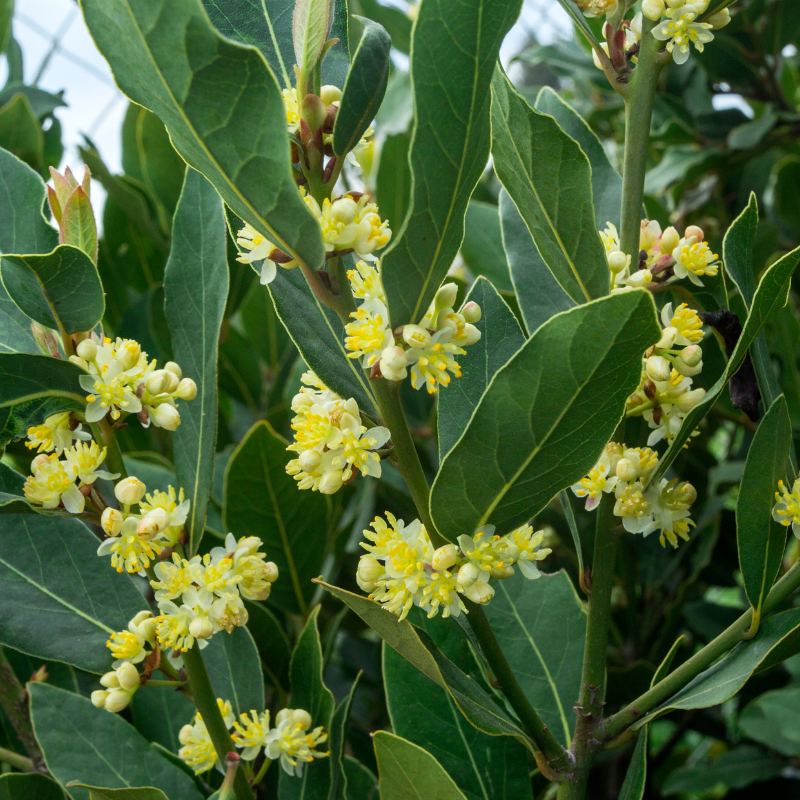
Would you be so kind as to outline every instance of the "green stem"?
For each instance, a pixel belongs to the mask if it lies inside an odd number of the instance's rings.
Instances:
[[[264,761],[261,767],[256,775],[253,781],[253,786],[256,786],[262,781],[271,765],[272,761],[265,756]]]
[[[637,270],[644,190],[652,112],[661,65],[658,53],[661,43],[650,34],[656,24],[644,17],[641,44],[638,62],[631,79],[629,94],[625,97],[626,117],[620,240],[621,250],[631,257],[631,270]]]
[[[752,608],[746,611],[730,626],[717,637],[665,678],[644,694],[609,718],[603,727],[603,740],[610,740],[643,717],[647,713],[681,689],[741,641],[751,626],[752,620]],[[796,562],[774,586],[762,606],[762,616],[765,616],[782,602],[800,586],[800,562]]]
[[[469,611],[467,619],[480,645],[484,655],[502,690],[526,731],[554,771],[566,766],[566,751],[545,725],[529,701],[506,659],[490,625],[482,606],[465,600]]]
[[[195,646],[184,653],[184,667],[188,677],[197,708],[205,723],[215,749],[219,763],[225,765],[228,752],[235,752],[235,747],[218,706],[199,647]],[[236,774],[234,789],[237,800],[253,800],[254,796],[243,771],[239,770]]]
[[[124,463],[122,453],[120,448],[114,431],[108,421],[107,417],[103,417],[99,422],[94,423],[90,423],[90,428],[95,439],[101,446],[107,448],[106,457],[106,463],[110,471],[115,473],[119,473],[120,476],[115,483],[127,477],[127,472]]]
[[[18,679],[11,665],[6,658],[2,648],[0,648],[0,706],[10,720],[18,738],[29,755],[32,765],[32,771],[42,771],[44,767],[44,758],[34,734],[30,714],[28,693]]]
[[[16,752],[2,747],[0,747],[0,763],[4,763],[23,772],[33,772],[33,760]]]
[[[402,474],[411,494],[421,520],[426,528],[434,546],[439,547],[447,543],[435,528],[429,512],[429,502],[430,490],[401,405],[400,392],[401,382],[379,378],[370,382],[385,426],[390,430],[393,447],[391,457]]]
[[[153,680],[148,680],[144,685],[144,687],[182,687],[186,685],[186,681],[174,680],[167,680],[155,679]]]

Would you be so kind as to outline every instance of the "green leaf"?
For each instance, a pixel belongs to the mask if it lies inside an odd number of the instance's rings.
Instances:
[[[56,782],[44,775],[29,773],[7,773],[0,776],[0,800],[64,800],[64,794]]]
[[[104,291],[96,265],[84,251],[74,246],[65,244],[57,247],[53,252],[46,255],[3,255],[0,259],[0,277],[7,293],[23,312],[37,322],[51,329],[62,330],[69,334],[92,330],[102,319],[105,308]]]
[[[110,634],[126,628],[131,618],[148,606],[128,574],[114,572],[107,560],[96,556],[98,540],[81,521],[66,518],[2,515],[0,519],[0,576],[4,610],[0,620],[0,643],[34,656],[65,662],[92,673],[103,673],[109,669],[112,658],[106,644]]]
[[[736,506],[736,524],[739,561],[747,597],[754,610],[754,629],[757,629],[762,602],[772,586],[780,568],[786,542],[787,528],[771,518],[778,481],[784,478],[791,445],[792,427],[785,399],[781,394],[767,412],[757,429],[749,449]]]
[[[404,132],[386,137],[381,147],[376,180],[376,194],[381,216],[389,221],[390,230],[399,231],[405,218],[409,205],[412,179],[408,158],[410,139]]]
[[[0,462],[0,514],[32,514],[37,513],[24,497],[23,490],[25,478],[4,463]]]
[[[378,731],[373,737],[380,777],[380,800],[418,800],[423,797],[432,800],[466,800],[465,796],[435,758],[424,750],[408,741],[385,731]]]
[[[481,320],[475,325],[481,331],[481,339],[470,348],[468,357],[464,359],[461,377],[440,394],[438,406],[438,439],[440,460],[450,451],[467,425],[478,402],[494,375],[524,344],[525,338],[514,315],[489,281],[484,278],[477,278],[464,303],[474,301],[480,305],[482,312]]]
[[[345,755],[343,762],[345,781],[343,800],[378,800],[378,792],[377,779],[373,773],[364,765],[351,756]]]
[[[750,677],[778,646],[795,632],[800,624],[800,609],[793,609],[775,615],[763,621],[754,638],[741,642],[721,660],[701,674],[636,726],[640,726],[672,710],[685,710],[719,705],[734,696],[745,684]]]
[[[130,725],[118,715],[94,707],[87,698],[41,683],[30,683],[28,687],[31,699],[31,714],[35,734],[44,754],[47,768],[63,787],[73,781],[90,785],[105,784],[110,788],[149,786],[160,789],[169,797],[185,800],[198,800],[202,797],[189,776],[162,756]],[[70,793],[75,800],[90,800],[89,790],[71,787]]]
[[[238,537],[253,535],[261,538],[269,559],[277,564],[281,576],[272,586],[270,602],[285,611],[306,614],[315,588],[310,580],[319,575],[326,553],[327,507],[326,498],[317,492],[299,490],[294,479],[286,473],[285,468],[292,454],[286,451],[286,442],[265,422],[259,422],[251,429],[232,455],[226,470],[223,515],[225,529],[235,531]]]
[[[758,209],[756,195],[751,192],[747,207],[740,214],[727,230],[723,243],[723,258],[727,275],[735,284],[745,303],[746,308],[750,309],[755,291],[755,282],[753,258],[754,245],[758,226]]]
[[[772,191],[772,209],[779,222],[791,232],[793,238],[800,232],[800,213],[797,208],[795,188],[800,177],[800,157],[794,154],[785,156],[773,166],[770,183]]]
[[[338,800],[343,797],[347,784],[347,779],[344,762],[344,752],[347,735],[347,728],[353,701],[362,673],[360,671],[351,685],[348,693],[336,708],[332,716],[329,740],[329,753],[331,776],[330,800]]]
[[[581,11],[572,0],[558,0],[559,3],[570,17],[578,30],[582,33],[589,43],[594,47],[599,47],[597,40],[591,28],[588,23],[586,18]]]
[[[264,684],[259,655],[252,636],[246,627],[234,627],[230,634],[221,632],[213,637],[207,648],[203,649],[203,658],[216,696],[230,702],[233,710],[237,717],[252,710],[260,713],[265,709],[264,692]]]
[[[421,5],[413,30],[411,73],[416,111],[410,156],[413,179],[411,207],[402,228],[394,233],[394,241],[381,257],[382,277],[394,326],[419,320],[425,313],[459,249],[464,233],[463,222],[469,199],[487,163],[490,146],[490,83],[500,44],[520,12],[520,0],[497,0],[489,6],[485,0],[430,0]]]
[[[602,229],[609,221],[619,228],[622,197],[622,179],[611,163],[601,141],[580,114],[549,86],[544,86],[540,91],[535,104],[536,110],[553,117],[563,131],[576,141],[589,160],[591,168],[591,180],[596,222]]]
[[[647,774],[648,737],[649,727],[645,726],[638,734],[636,743],[619,796],[617,800],[642,800],[645,790]]]
[[[514,291],[507,260],[503,245],[498,206],[472,199],[466,211],[464,238],[461,247],[461,255],[472,273],[488,278],[498,290],[509,293]]]
[[[764,272],[754,296],[749,313],[736,347],[719,379],[707,392],[704,398],[685,417],[679,431],[666,451],[660,459],[659,464],[650,479],[649,484],[653,484],[660,480],[680,452],[695,429],[711,408],[729,379],[739,368],[747,351],[762,328],[774,312],[786,305],[792,276],[800,260],[800,247],[787,254],[773,264]]]
[[[264,603],[244,601],[249,616],[247,627],[251,634],[256,645],[265,674],[277,688],[282,688],[288,692],[289,686],[289,669],[291,654],[289,642],[285,632],[277,619]]]
[[[293,39],[295,59],[300,71],[299,75],[309,78],[319,58],[326,40],[329,23],[329,0],[297,0],[294,10],[293,23]],[[306,84],[298,79],[298,102],[304,97]]]
[[[585,570],[581,539],[569,491],[564,488],[558,495],[560,505],[571,534],[576,553],[579,575],[582,582]]]
[[[334,124],[333,141],[334,152],[340,157],[354,149],[373,120],[383,100],[386,90],[390,65],[391,38],[380,24],[364,17],[354,16],[365,26],[362,38],[354,55]]]
[[[62,210],[61,228],[64,243],[75,246],[81,250],[96,264],[98,254],[98,240],[96,222],[88,194],[80,186],[73,191]]]
[[[80,788],[88,790],[90,794],[90,800],[170,800],[160,789],[156,789],[152,787],[147,787],[112,789],[97,787],[78,783],[71,783],[69,788]]]
[[[586,615],[569,577],[563,570],[530,582],[520,574],[496,583],[496,595],[485,609],[497,639],[525,694],[548,728],[563,745],[570,746],[575,719],[572,707],[579,693],[586,624]]]
[[[284,88],[292,88],[295,82],[293,68],[295,61],[293,41],[293,20],[294,0],[203,0],[203,4],[212,22],[219,32],[228,38],[246,45],[252,45],[259,49]],[[337,0],[332,6],[332,23],[329,37],[340,39],[329,51],[322,65],[322,84],[344,85],[349,65],[347,20],[348,16],[346,0]]]
[[[506,190],[502,189],[500,193],[499,205],[503,244],[510,269],[511,279],[528,333],[532,333],[556,314],[572,309],[576,304],[562,288],[542,258],[526,224]]]
[[[750,745],[740,745],[725,752],[709,763],[687,765],[674,771],[665,782],[662,792],[665,796],[680,793],[702,794],[716,789],[720,784],[730,789],[741,789],[754,783],[771,779],[779,776],[786,766],[786,761],[765,752],[760,748]]]
[[[391,37],[392,46],[399,51],[407,55],[410,53],[412,27],[413,23],[410,17],[400,9],[392,6],[383,5],[376,0],[358,0],[358,4],[363,14],[379,23],[387,30]]]
[[[449,540],[491,522],[503,533],[537,515],[558,492],[581,478],[594,464],[622,416],[625,400],[635,388],[641,375],[641,353],[660,336],[651,295],[639,290],[605,297],[563,313],[546,322],[493,378],[460,439],[442,462],[431,493],[431,512],[438,531]]]
[[[175,214],[171,250],[164,277],[164,308],[169,327],[174,359],[181,367],[184,375],[197,383],[197,395],[194,400],[180,404],[181,424],[173,435],[175,465],[178,481],[191,503],[186,529],[189,535],[188,552],[194,554],[204,528],[209,497],[214,471],[214,459],[217,431],[217,362],[220,331],[228,293],[227,234],[222,203],[213,186],[199,173],[189,167]]]
[[[424,675],[393,649],[383,645],[383,678],[392,728],[395,734],[423,748],[438,761],[469,800],[512,800],[532,797],[527,766],[527,755],[522,745],[510,737],[490,737],[468,724],[447,692]]]
[[[7,85],[0,92],[0,107],[8,102],[17,94],[23,94],[28,100],[35,116],[40,119],[50,116],[58,107],[68,107],[63,98],[64,90],[60,91],[54,94],[31,85],[26,86],[18,84]],[[4,0],[6,4],[10,0]]]
[[[544,260],[567,295],[579,304],[608,294],[610,274],[603,245],[598,233],[593,204],[590,163],[577,142],[565,134],[553,118],[535,111],[498,69],[492,83],[492,155],[497,175],[519,210]]]
[[[311,715],[313,727],[321,725],[330,733],[335,704],[333,695],[323,682],[323,658],[318,629],[319,604],[310,614],[293,653],[290,672],[292,693],[291,698],[292,707],[306,710]],[[321,759],[305,765],[302,781],[281,770],[279,785],[279,800],[327,800],[331,789],[331,765]]]
[[[286,252],[314,268],[324,262],[324,250],[318,224],[304,205],[292,178],[283,101],[277,84],[261,53],[251,48],[243,48],[217,35],[205,14],[200,0],[160,0],[157,8],[143,0],[84,0],[82,7],[86,23],[97,45],[110,64],[119,87],[131,100],[152,110],[165,124],[175,147],[184,160],[207,177],[234,211]]]
[[[800,718],[800,688],[787,687],[760,695],[748,704],[741,713],[738,720],[738,726],[746,736],[770,748],[788,756],[800,756],[800,726],[797,722]]]
[[[130,705],[133,725],[147,741],[157,743],[173,753],[177,753],[181,746],[178,736],[181,727],[192,719],[195,710],[194,706],[180,691],[165,687],[150,687],[143,691],[137,691],[133,697]],[[157,672],[152,675],[156,679],[167,679],[167,675]],[[162,653],[162,658],[167,658],[168,654]]]
[[[44,156],[44,138],[42,128],[26,96],[22,93],[18,93],[0,109],[0,146],[19,158],[31,167],[37,171],[42,168]]]

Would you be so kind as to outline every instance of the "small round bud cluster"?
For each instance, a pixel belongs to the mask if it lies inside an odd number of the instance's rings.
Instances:
[[[81,387],[87,392],[86,422],[97,422],[108,414],[116,421],[123,414],[136,414],[145,428],[152,424],[173,432],[181,422],[175,399],[190,400],[196,398],[197,388],[192,378],[183,378],[181,368],[174,361],[167,362],[162,369],[158,369],[156,360],[149,361],[138,342],[128,339],[100,339],[93,334],[78,344],[75,355],[69,358],[88,373],[79,378]]]
[[[417,519],[408,526],[386,511],[388,523],[379,516],[371,523],[373,530],[365,530],[364,535],[368,542],[361,545],[368,553],[361,556],[356,577],[360,588],[403,620],[413,606],[420,606],[431,618],[442,612],[442,617],[457,616],[468,611],[461,597],[482,605],[490,601],[495,592],[490,583],[491,578],[504,579],[514,575],[515,564],[526,578],[534,579],[540,576],[536,563],[548,555],[551,550],[540,547],[544,537],[544,531],[534,533],[530,525],[525,525],[504,536],[495,535],[493,525],[482,526],[471,536],[463,535],[458,538],[458,545],[450,544],[434,549],[424,525]]]
[[[103,708],[116,714],[128,706],[133,696],[140,686],[140,676],[135,666],[129,662],[125,662],[114,671],[109,672],[100,677],[100,682],[106,689],[93,691],[91,695],[91,701],[97,708]]]

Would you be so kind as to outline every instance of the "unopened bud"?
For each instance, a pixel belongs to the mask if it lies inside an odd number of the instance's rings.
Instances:
[[[122,513],[118,510],[108,506],[103,512],[101,516],[101,526],[104,532],[109,536],[114,536],[118,535],[122,527],[124,520]]]
[[[165,370],[156,370],[150,374],[145,382],[145,387],[151,395],[158,395],[166,392],[174,376]]]
[[[212,636],[214,631],[212,621],[207,617],[197,617],[192,620],[189,626],[189,633],[197,639],[206,639]]]
[[[53,356],[59,354],[59,344],[54,332],[37,322],[31,322],[31,331],[37,346],[42,354]],[[76,357],[72,356],[70,360]]]
[[[299,454],[298,461],[300,466],[303,471],[307,473],[313,473],[319,465],[321,460],[321,454],[315,450],[307,450]]]
[[[270,583],[274,583],[279,577],[279,569],[275,562],[265,562],[263,566],[262,573],[265,580],[266,580]]]
[[[480,570],[476,565],[471,562],[467,562],[460,567],[457,576],[457,583],[461,588],[465,589],[472,586],[480,576]]]
[[[97,345],[92,339],[85,339],[79,343],[76,349],[76,352],[78,356],[84,359],[88,362],[93,361],[96,356],[97,350]]]
[[[109,692],[104,690],[96,690],[91,693],[91,701],[94,706],[100,708],[104,708],[106,704],[107,699],[109,695]]]
[[[343,196],[332,203],[331,210],[331,214],[337,221],[347,225],[355,221],[358,211],[357,203],[350,196]]]
[[[662,235],[661,227],[657,220],[642,220],[640,224],[640,249],[648,251],[653,247]]]
[[[292,723],[300,726],[302,730],[308,730],[312,724],[312,719],[309,713],[302,709],[295,709],[292,713]]]
[[[443,285],[437,292],[434,299],[435,306],[439,309],[448,308],[453,308],[457,299],[458,287],[456,283],[449,283]]]
[[[140,678],[138,671],[134,665],[129,662],[125,662],[116,670],[116,674],[120,687],[129,691],[139,686]]]
[[[627,286],[634,288],[647,288],[650,284],[652,280],[652,276],[649,270],[645,269],[641,269],[633,273],[626,281]]]
[[[481,337],[481,331],[472,324],[466,323],[464,329],[465,338],[460,343],[464,346],[470,346],[478,342]]]
[[[150,417],[154,424],[167,430],[172,431],[176,430],[180,423],[180,416],[178,410],[173,406],[167,403],[163,403],[149,409]]]
[[[323,103],[327,106],[331,105],[332,103],[340,101],[342,97],[342,92],[340,88],[334,85],[325,85],[321,87],[320,93],[320,97]]]
[[[397,381],[403,380],[407,375],[407,365],[408,361],[406,352],[400,346],[389,346],[382,351],[380,366],[382,376],[388,380]]]
[[[693,504],[697,498],[697,491],[690,482],[682,482],[677,488],[677,492],[680,502],[688,506]]]
[[[122,366],[123,370],[128,370],[135,366],[138,362],[141,355],[141,347],[138,342],[131,340],[127,340],[116,350],[115,359]]]
[[[109,689],[116,689],[120,687],[120,682],[116,671],[111,671],[104,674],[99,680],[100,684]]]
[[[164,365],[164,369],[176,375],[179,380],[182,378],[182,371],[180,367],[177,363],[173,361],[169,361]]]
[[[665,5],[664,0],[643,0],[642,5],[642,11],[645,17],[652,21],[659,21],[665,10]]]
[[[309,94],[304,97],[300,103],[299,110],[301,118],[306,122],[311,132],[315,132],[324,124],[327,113],[326,103],[318,96],[313,94]]]
[[[691,367],[696,366],[702,362],[702,348],[698,345],[693,344],[688,346],[682,350],[678,357],[679,360]]]
[[[494,588],[489,583],[482,581],[477,581],[464,590],[464,595],[470,600],[481,605],[487,605],[495,594]]]
[[[629,263],[630,259],[626,254],[621,251],[613,251],[608,254],[608,260],[609,268],[612,273],[616,274],[626,269]]]
[[[322,477],[319,484],[319,490],[322,494],[331,495],[337,492],[343,484],[343,479],[342,472],[338,470],[326,472]]]
[[[138,612],[131,621],[136,626],[140,625],[146,620],[153,618],[153,614],[148,610],[143,610]]]
[[[680,245],[680,236],[678,232],[674,227],[670,226],[663,233],[661,238],[660,247],[663,254],[670,254]]]
[[[597,68],[602,70],[603,66],[597,53],[593,48],[592,50],[592,56],[594,64]],[[600,42],[600,46],[607,56],[609,55],[609,47],[607,42]]]
[[[479,304],[473,301],[469,301],[462,309],[461,314],[466,322],[474,324],[480,321],[482,316],[482,312]]]
[[[419,325],[413,324],[408,324],[403,327],[402,336],[405,342],[411,347],[418,347],[422,348],[427,347],[430,343],[432,338],[430,333]]]
[[[114,490],[116,498],[121,504],[129,506],[137,504],[144,497],[146,490],[145,484],[136,477],[131,476],[120,481],[116,485]]]
[[[313,399],[309,395],[302,393],[298,393],[292,398],[291,405],[292,411],[297,413],[302,409],[310,408],[314,403]]]
[[[120,688],[110,692],[106,698],[105,703],[105,709],[111,712],[116,713],[120,712],[129,704],[132,697],[131,692]]]
[[[137,528],[137,534],[143,538],[148,538],[154,536],[164,530],[169,524],[169,516],[165,509],[161,508],[155,508],[147,513],[138,523]]]
[[[685,233],[685,239],[694,238],[698,242],[704,241],[704,233],[703,229],[696,225],[692,225],[687,227]]]
[[[184,378],[180,380],[177,390],[177,396],[181,399],[188,401],[194,400],[197,395],[197,386],[194,380],[190,378]]]
[[[613,474],[619,461],[622,457],[623,452],[623,448],[621,444],[614,442],[609,442],[605,448],[605,452],[609,458],[610,465],[609,468],[609,473]]]
[[[434,553],[431,559],[431,565],[436,571],[446,570],[455,565],[457,558],[457,549],[455,545],[451,544],[447,544],[437,549]]]
[[[686,0],[666,0],[667,5],[672,9],[676,9],[680,8],[685,4]]]
[[[371,593],[375,588],[375,581],[383,574],[385,570],[382,564],[375,558],[369,555],[361,556],[358,567],[356,576],[358,585],[365,593]]]
[[[671,373],[671,364],[667,359],[661,356],[654,355],[649,357],[646,361],[646,370],[649,377],[654,381],[668,381]]]
[[[688,391],[682,394],[677,397],[675,403],[682,412],[687,412],[694,408],[705,396],[706,393],[704,389],[699,388],[694,390]]]
[[[636,480],[639,476],[638,468],[627,458],[621,458],[617,463],[615,472],[617,477],[623,482],[630,483]]]
[[[728,25],[731,21],[731,17],[729,8],[726,8],[721,11],[710,16],[706,21],[711,25],[713,30],[719,30]]]

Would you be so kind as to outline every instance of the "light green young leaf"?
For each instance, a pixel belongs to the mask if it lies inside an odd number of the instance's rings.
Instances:
[[[385,731],[378,731],[373,737],[379,772],[381,800],[417,800],[424,797],[433,800],[466,800],[465,796],[435,758],[423,749],[406,740]]]
[[[567,295],[578,304],[606,295],[609,290],[609,272],[604,247],[598,233],[593,204],[590,163],[577,142],[565,133],[554,119],[533,109],[498,68],[492,83],[492,154],[497,175],[520,212],[545,262]]]
[[[283,102],[277,82],[261,54],[253,48],[242,48],[216,34],[199,0],[157,0],[155,4],[141,0],[83,0],[82,7],[88,28],[97,45],[110,64],[118,85],[133,101],[154,111],[165,124],[180,156],[209,179],[235,213],[292,256],[315,268],[324,262],[324,250],[318,224],[303,203],[292,178]],[[192,52],[186,49],[187,40],[192,42]],[[236,86],[235,92],[222,88]]]
[[[261,713],[264,709],[264,683],[259,654],[252,636],[246,627],[236,627],[229,633],[221,633],[213,637],[207,648],[203,649],[203,658],[216,696],[229,701],[236,716],[253,710]]]
[[[423,316],[452,263],[463,239],[465,214],[469,198],[486,165],[489,154],[490,123],[490,82],[503,37],[517,18],[522,4],[517,0],[497,0],[490,5],[484,0],[427,0],[421,5],[413,30],[411,69],[416,114],[410,156],[413,179],[411,207],[402,228],[394,233],[394,241],[381,258],[382,275],[394,326],[417,321]]]
[[[364,26],[363,36],[354,55],[334,124],[333,141],[334,152],[340,157],[353,150],[375,117],[385,95],[389,73],[391,40],[387,32],[380,24],[364,17],[355,16]]]
[[[530,582],[520,574],[496,583],[496,594],[485,610],[497,639],[525,694],[548,728],[563,745],[570,747],[575,720],[572,706],[579,693],[586,624],[586,615],[570,579],[563,570]]]
[[[466,211],[464,239],[461,246],[461,255],[472,273],[487,278],[500,291],[511,293],[514,289],[511,278],[508,261],[504,250],[498,206],[478,200],[471,200]]]
[[[739,369],[747,351],[762,328],[774,312],[786,305],[792,276],[800,260],[800,247],[784,256],[769,267],[764,273],[753,298],[750,311],[735,349],[731,356],[723,373],[717,381],[707,392],[703,400],[686,415],[680,429],[667,450],[659,460],[659,465],[650,478],[649,484],[654,484],[662,478],[704,416],[708,413],[730,377]]]
[[[309,78],[318,60],[327,36],[329,24],[329,0],[297,0],[294,8],[293,23],[293,40],[296,63],[300,70],[299,74]],[[305,96],[305,86],[298,86],[298,102]]]
[[[35,734],[44,754],[48,771],[64,786],[72,782],[92,786],[100,783],[112,788],[148,786],[162,790],[169,797],[184,800],[201,800],[202,796],[190,776],[167,760],[132,727],[118,715],[94,707],[88,698],[42,683],[30,683],[28,687],[31,699],[31,714]],[[70,793],[74,800],[90,800],[90,791],[84,788],[72,787]]]
[[[63,241],[80,249],[96,264],[98,253],[98,239],[96,222],[89,197],[82,187],[78,187],[70,196],[62,210],[61,228],[63,232]]]
[[[785,399],[781,394],[767,412],[757,429],[749,449],[736,506],[736,524],[739,561],[747,597],[754,610],[754,623],[757,628],[762,603],[770,589],[779,571],[786,542],[787,528],[771,518],[778,482],[784,478],[791,445],[792,427]]]
[[[110,667],[112,657],[105,644],[111,633],[127,628],[130,619],[147,606],[142,596],[128,575],[114,571],[108,561],[97,556],[98,541],[82,522],[72,519],[31,515],[25,516],[3,515],[0,519],[0,583],[3,599],[3,613],[0,617],[0,643],[34,656],[65,662],[92,673],[105,673]]]
[[[310,580],[319,575],[326,554],[327,506],[325,497],[317,492],[299,490],[294,479],[286,473],[285,467],[293,454],[286,451],[286,442],[265,422],[258,422],[248,433],[233,453],[226,469],[223,514],[225,529],[235,531],[238,536],[254,535],[262,539],[268,558],[277,564],[281,576],[271,589],[270,602],[285,611],[306,615],[315,588]]]
[[[9,773],[0,775],[0,800],[65,800],[65,795],[57,783],[48,776],[32,773]]]
[[[475,325],[481,331],[481,339],[470,347],[468,356],[463,360],[462,376],[439,395],[437,419],[440,460],[451,450],[467,425],[480,398],[494,375],[524,344],[525,338],[513,313],[489,281],[478,277],[464,302],[477,302],[482,311],[481,320]]]
[[[3,255],[0,259],[0,277],[7,294],[27,316],[46,327],[70,334],[92,330],[102,319],[105,309],[105,302],[103,288],[96,265],[86,253],[77,247],[65,244],[57,247],[53,252],[46,255]]]
[[[42,128],[35,114],[27,97],[21,92],[14,95],[12,99],[0,108],[0,146],[19,158],[31,167],[37,170],[41,169],[44,161],[44,137]]]
[[[559,491],[579,480],[594,464],[622,416],[625,400],[635,388],[641,376],[641,353],[660,336],[651,294],[636,290],[593,301],[563,313],[546,322],[493,378],[459,441],[442,462],[431,493],[431,512],[438,531],[449,540],[491,522],[503,533],[537,515]]]
[[[532,333],[556,314],[572,309],[576,304],[562,288],[542,258],[526,224],[506,190],[502,189],[500,193],[499,206],[503,244],[510,269],[511,279],[528,333]]]
[[[194,554],[204,528],[210,491],[214,473],[214,459],[217,429],[217,362],[220,331],[228,293],[227,234],[222,202],[214,188],[200,173],[188,167],[182,193],[175,213],[171,251],[164,275],[164,308],[170,331],[174,359],[181,367],[184,376],[193,379],[197,386],[197,398],[180,404],[181,424],[173,435],[174,458],[178,482],[191,502],[186,528],[189,535],[188,552]]]

